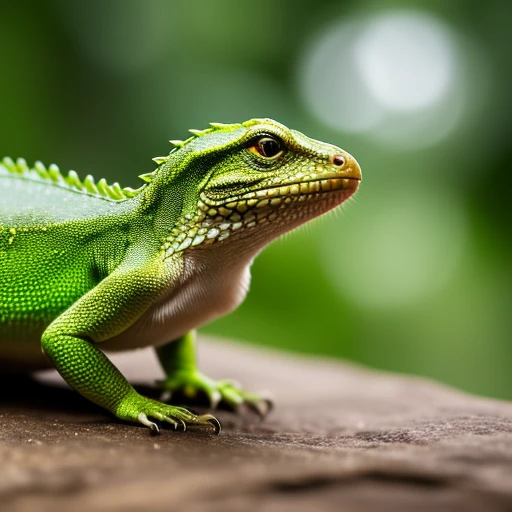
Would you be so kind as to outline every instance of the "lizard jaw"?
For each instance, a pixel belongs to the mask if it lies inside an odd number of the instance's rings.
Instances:
[[[230,238],[245,239],[252,237],[263,240],[275,238],[340,205],[356,192],[360,182],[358,178],[332,178],[305,181],[285,187],[289,195],[277,195],[274,191],[281,191],[284,187],[275,187],[251,193],[249,197],[242,197],[238,200],[229,202],[219,206],[209,206],[202,201],[199,202],[196,215],[181,219],[179,227],[175,228],[171,238],[165,241],[162,249],[166,257],[191,249],[207,247]]]
[[[356,160],[347,154],[350,159],[342,170],[336,170],[329,166],[318,166],[308,175],[298,173],[288,180],[277,183],[270,183],[260,189],[244,193],[237,197],[212,198],[202,191],[195,215],[188,214],[180,220],[162,246],[163,257],[167,258],[186,250],[205,247],[230,239],[246,240],[250,237],[260,240],[263,244],[340,205],[357,191],[362,177],[360,168]]]

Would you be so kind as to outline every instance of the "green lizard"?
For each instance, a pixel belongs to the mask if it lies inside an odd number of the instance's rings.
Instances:
[[[210,424],[218,434],[221,425],[213,415],[195,415],[185,409],[139,395],[103,352],[154,346],[166,375],[160,386],[167,394],[180,390],[206,393],[214,407],[221,400],[232,406],[245,402],[263,411],[262,398],[227,381],[214,381],[199,372],[196,363],[194,329],[234,309],[245,297],[249,283],[251,262],[264,246],[282,234],[334,208],[356,192],[362,175],[356,159],[336,146],[316,141],[269,119],[255,119],[239,124],[212,124],[204,131],[191,130],[192,136],[184,141],[171,141],[175,146],[168,156],[156,158],[157,170],[141,177],[145,183],[136,190],[87,177],[82,181],[73,170],[64,176],[54,164],[46,168],[39,162],[29,169],[25,161],[5,158],[0,166],[0,363],[2,370],[29,371],[53,366],[76,391],[124,420],[141,423],[158,432],[156,420],[185,428],[187,424]]]

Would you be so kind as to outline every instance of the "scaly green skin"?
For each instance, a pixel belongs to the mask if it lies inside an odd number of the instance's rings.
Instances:
[[[159,384],[166,395],[179,390],[191,395],[199,391],[207,394],[213,406],[222,400],[234,406],[245,402],[264,414],[266,407],[261,398],[228,381],[215,382],[197,371],[194,328],[237,307],[247,291],[250,263],[263,247],[283,233],[339,205],[356,191],[362,174],[356,161],[340,148],[313,140],[270,119],[258,119],[232,125],[213,124],[205,131],[195,131],[187,141],[174,141],[175,147],[168,156],[154,159],[159,166],[154,172],[140,177],[147,183],[136,190],[94,181],[90,176],[81,181],[73,171],[64,177],[54,165],[47,169],[39,162],[30,170],[23,160],[4,160],[0,168],[0,364],[4,370],[30,370],[53,365],[72,387],[89,399],[127,421],[140,422],[157,431],[153,418],[173,425],[210,424],[219,432],[221,426],[212,415],[196,416],[184,409],[140,396],[99,348],[118,350],[154,345],[167,377]]]

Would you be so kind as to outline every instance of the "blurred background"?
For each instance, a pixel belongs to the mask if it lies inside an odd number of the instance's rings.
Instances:
[[[272,117],[312,137],[334,143],[352,153],[360,161],[364,177],[359,193],[338,215],[329,215],[271,245],[254,261],[252,289],[243,305],[235,312],[204,328],[202,332],[305,353],[342,357],[377,368],[432,377],[474,393],[512,399],[512,285],[510,97],[512,74],[510,63],[512,4],[505,0],[399,1],[211,0],[184,2],[166,0],[0,1],[0,154],[52,163],[127,186],[139,186],[138,175],[155,169],[151,158],[171,151],[167,139],[187,138],[187,128],[205,128],[209,122],[238,122],[253,117]]]

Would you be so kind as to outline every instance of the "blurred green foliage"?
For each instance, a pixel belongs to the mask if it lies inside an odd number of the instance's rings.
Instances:
[[[233,0],[183,2],[158,0],[16,1],[0,2],[0,154],[47,162],[130,186],[138,185],[137,175],[154,170],[150,158],[170,150],[166,139],[185,138],[187,128],[205,128],[210,121],[234,122],[253,117],[272,117],[313,137],[335,143],[354,154],[363,168],[364,179],[357,199],[346,207],[342,216],[324,218],[272,245],[257,258],[253,266],[253,282],[247,300],[236,312],[205,327],[205,332],[303,352],[343,357],[383,369],[431,376],[473,392],[512,399],[512,326],[510,168],[510,95],[512,76],[510,61],[512,4],[504,0],[442,2],[291,0],[249,2]],[[363,20],[402,9],[431,15],[453,34],[466,62],[463,78],[453,90],[455,100],[470,91],[452,131],[428,144],[399,145],[400,133],[388,142],[368,132],[335,126],[315,113],[315,83],[328,80],[321,71],[308,79],[313,85],[305,89],[304,69],[323,34],[350,19]],[[338,93],[342,101],[352,101],[340,52]],[[429,134],[407,130],[417,142],[433,133],[437,114],[431,110]],[[388,118],[389,137],[406,122],[406,118]]]

